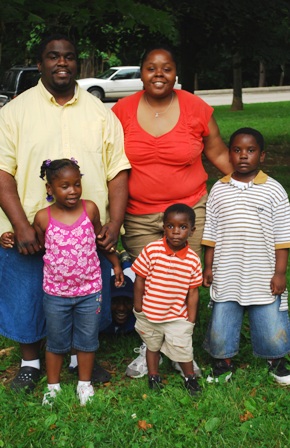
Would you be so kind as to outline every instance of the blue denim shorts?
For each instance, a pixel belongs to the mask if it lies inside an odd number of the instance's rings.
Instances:
[[[43,303],[46,320],[47,338],[46,350],[50,352],[60,354],[69,352],[72,348],[86,352],[93,352],[97,350],[99,346],[98,336],[101,312],[101,292],[96,293],[80,297],[61,297],[50,295],[45,293],[43,299]]]
[[[290,327],[288,311],[278,311],[281,300],[279,296],[272,304],[264,305],[255,305],[244,307],[233,301],[223,302],[214,302],[211,318],[203,345],[204,349],[214,358],[222,359],[231,358],[238,353],[240,340],[240,336],[243,318],[245,311],[247,310],[249,319],[252,347],[255,356],[267,359],[274,359],[283,357],[290,352]]]

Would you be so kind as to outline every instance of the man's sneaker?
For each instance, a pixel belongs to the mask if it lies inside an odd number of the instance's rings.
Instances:
[[[94,395],[94,389],[92,385],[91,384],[89,385],[78,385],[77,388],[77,394],[79,398],[81,407],[82,406],[85,406],[87,402],[91,400],[91,399]]]
[[[159,375],[150,375],[148,381],[150,390],[151,389],[158,390],[163,389],[164,385],[163,386],[162,381]]]
[[[274,377],[275,381],[281,385],[290,385],[290,370],[286,367],[287,362],[285,358],[280,358],[269,361],[271,360],[266,361],[268,362],[269,373]]]
[[[200,368],[195,361],[194,359],[193,361],[193,370],[196,377],[202,377],[202,373]],[[172,367],[179,372],[182,377],[184,378],[184,374],[181,368],[179,363],[177,362],[172,361]]]
[[[188,376],[184,378],[184,385],[185,387],[188,391],[190,395],[195,395],[201,392],[201,388],[198,383],[195,375],[188,375]]]
[[[41,374],[40,370],[36,368],[28,366],[25,366],[20,368],[17,374],[10,384],[11,389],[16,390],[25,389],[28,393],[33,391],[36,387],[36,383],[40,380]]]
[[[223,376],[224,382],[225,382],[229,381],[232,375],[234,368],[233,364],[232,363],[228,363],[225,359],[221,359],[217,360],[214,367],[212,371],[214,375],[209,375],[207,378],[207,382],[211,383],[215,382],[219,382],[219,377]]]
[[[126,371],[126,375],[132,378],[140,378],[146,375],[148,372],[146,357],[146,348],[147,348],[145,343],[141,343],[143,344],[139,347],[133,349],[135,353],[140,353],[140,355],[127,366]],[[162,358],[160,355],[159,365],[163,364],[162,363]]]
[[[51,389],[53,390],[49,390],[45,393],[44,394],[42,402],[43,407],[44,406],[52,406],[57,394],[62,390],[60,389]]]

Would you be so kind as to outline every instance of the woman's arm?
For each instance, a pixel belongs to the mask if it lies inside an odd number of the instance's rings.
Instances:
[[[218,169],[224,174],[230,174],[233,170],[232,165],[229,160],[229,151],[222,139],[220,133],[218,126],[213,116],[212,116],[208,124],[209,130],[210,132],[208,136],[204,137],[204,153],[207,159]]]

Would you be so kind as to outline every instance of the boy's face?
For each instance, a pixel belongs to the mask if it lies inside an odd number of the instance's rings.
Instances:
[[[245,182],[249,182],[255,177],[260,163],[264,161],[265,156],[265,152],[260,150],[260,148],[254,136],[247,134],[238,134],[234,139],[230,148],[229,153],[230,160],[233,166],[235,171],[233,176],[236,180],[240,180]]]
[[[165,221],[163,226],[164,230],[164,234],[166,238],[169,248],[175,252],[180,250],[185,247],[185,243],[192,234],[195,228],[190,221],[188,215],[184,213],[177,213],[173,212],[175,213],[170,213]]]

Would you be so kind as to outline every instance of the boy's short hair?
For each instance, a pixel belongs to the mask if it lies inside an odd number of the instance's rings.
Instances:
[[[193,209],[187,205],[182,203],[177,203],[170,206],[165,210],[163,218],[163,223],[168,219],[168,215],[172,213],[179,214],[186,214],[193,227],[194,227],[195,223],[195,213]]]
[[[259,145],[261,152],[264,151],[264,138],[262,134],[257,130],[253,128],[249,127],[245,127],[237,130],[231,135],[229,142],[229,148],[231,147],[234,139],[237,135],[244,134],[252,135],[256,140],[258,145]]]

